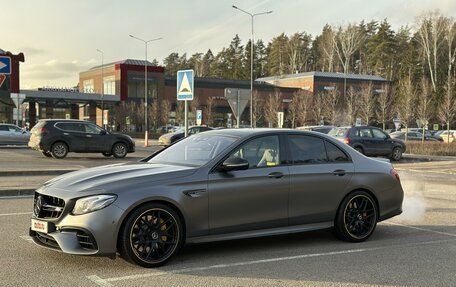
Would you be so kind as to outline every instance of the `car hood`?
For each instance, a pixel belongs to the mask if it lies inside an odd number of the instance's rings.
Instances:
[[[54,189],[78,192],[108,193],[120,189],[127,189],[130,184],[149,184],[153,182],[179,178],[193,174],[197,168],[191,167],[162,164],[136,163],[132,164],[117,164],[91,168],[84,169],[59,176],[45,183],[41,189]]]

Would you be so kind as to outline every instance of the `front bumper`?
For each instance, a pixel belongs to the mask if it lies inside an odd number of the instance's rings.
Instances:
[[[72,215],[66,208],[64,213],[56,220],[52,220],[33,217],[32,218],[42,221],[46,221],[50,227],[49,233],[43,233],[30,230],[30,235],[35,243],[43,247],[61,251],[65,253],[77,255],[104,255],[108,256],[116,253],[117,234],[121,223],[120,220],[124,211],[114,204],[112,204],[103,209],[82,215]]]

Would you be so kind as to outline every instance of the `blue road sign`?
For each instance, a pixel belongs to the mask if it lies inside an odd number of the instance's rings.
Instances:
[[[0,56],[0,74],[7,74],[7,75],[11,74],[11,58],[7,56]]]
[[[177,72],[177,100],[193,100],[194,84],[194,71],[192,70],[181,70]]]

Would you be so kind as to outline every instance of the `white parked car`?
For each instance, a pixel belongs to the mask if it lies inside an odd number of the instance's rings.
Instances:
[[[28,142],[30,138],[30,133],[27,131],[15,125],[11,124],[0,124],[0,145],[23,145],[21,144],[27,145]]]

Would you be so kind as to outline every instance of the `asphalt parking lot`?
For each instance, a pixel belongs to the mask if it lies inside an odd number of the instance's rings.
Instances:
[[[404,213],[400,216],[379,224],[374,234],[367,242],[354,244],[337,241],[330,231],[325,231],[187,246],[166,266],[156,269],[146,269],[130,264],[119,258],[113,260],[106,258],[72,256],[36,247],[28,237],[32,203],[32,197],[0,197],[0,228],[2,235],[0,239],[0,286],[7,286],[456,286],[456,161],[444,161],[407,163],[397,164],[405,193]],[[53,164],[36,152],[32,155],[20,150],[6,152],[0,149],[0,156],[15,154],[24,154],[24,158],[11,163],[8,170],[18,169],[28,161],[40,171]],[[89,166],[111,163],[118,160],[104,158],[100,155],[75,155],[58,167],[64,168],[73,165]],[[24,183],[29,176],[18,174],[0,177],[0,186],[6,186],[13,176]],[[123,160],[136,160],[150,153],[153,148],[144,148]],[[4,171],[7,166],[2,159],[0,166]]]

